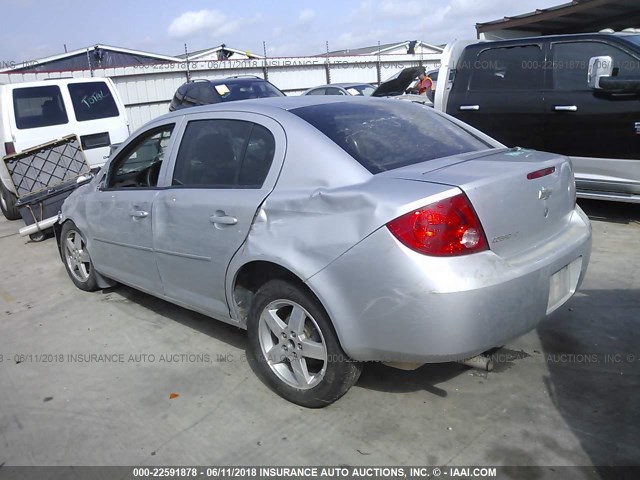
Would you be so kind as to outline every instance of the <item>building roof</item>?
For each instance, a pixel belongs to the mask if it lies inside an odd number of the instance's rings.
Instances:
[[[621,30],[640,25],[640,3],[636,0],[573,0],[573,1],[549,8],[536,10],[536,11],[483,23],[476,24],[477,35],[500,30],[515,30],[535,33],[544,35],[594,32],[607,28],[615,30]]]
[[[223,50],[228,52],[235,53],[246,56],[249,58],[255,58],[260,59],[264,58],[263,56],[254,54],[249,52],[245,50],[241,50],[229,47],[222,43],[221,45],[214,47],[199,50],[185,54],[176,55],[179,59],[183,60],[187,58],[187,54],[190,61],[196,61],[200,58],[208,56],[216,53]]]
[[[327,55],[331,56],[342,55],[371,55],[384,54],[388,51],[403,47],[408,48],[411,41],[408,40],[403,42],[390,43],[364,47],[331,51]],[[442,52],[443,48],[420,41],[416,41],[415,47],[421,46],[428,49],[431,49],[437,52]],[[316,55],[318,56],[325,56],[327,53]]]
[[[52,70],[65,70],[78,69],[79,65],[85,69],[89,69],[88,59],[80,62],[76,61],[87,57],[87,52],[92,53],[101,52],[100,61],[96,61],[92,68],[109,67],[117,67],[137,65],[145,63],[151,63],[180,62],[180,58],[137,50],[100,44],[95,44],[88,47],[70,51],[27,62],[28,66],[24,64],[19,64],[14,67],[6,69],[1,71],[6,73],[10,72],[29,71],[43,71]],[[105,53],[112,61],[107,65],[99,65]]]

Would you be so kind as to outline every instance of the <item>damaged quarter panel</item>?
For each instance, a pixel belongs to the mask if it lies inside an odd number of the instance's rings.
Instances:
[[[384,224],[414,206],[418,206],[428,197],[453,190],[450,186],[398,180],[374,176],[334,143],[307,123],[290,114],[284,114],[280,120],[288,133],[286,155],[276,186],[259,208],[247,239],[232,260],[227,275],[227,298],[232,300],[236,274],[242,266],[252,261],[268,261],[284,267],[304,281],[322,269]],[[233,301],[229,301],[232,317],[244,322]],[[320,292],[316,292],[317,296],[322,300]]]

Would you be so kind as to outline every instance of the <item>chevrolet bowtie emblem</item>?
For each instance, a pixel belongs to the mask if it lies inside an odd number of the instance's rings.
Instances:
[[[553,194],[553,190],[544,187],[539,190],[539,199],[542,200],[548,200],[551,196]]]

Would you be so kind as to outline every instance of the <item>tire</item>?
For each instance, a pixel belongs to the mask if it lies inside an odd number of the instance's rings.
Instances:
[[[261,380],[282,397],[303,407],[318,408],[328,406],[346,393],[358,381],[363,365],[352,360],[342,350],[332,324],[325,310],[313,295],[301,287],[283,280],[270,280],[258,290],[251,305],[247,323],[248,337],[248,357]]]
[[[47,235],[45,231],[41,230],[37,232],[29,235],[30,240],[34,242],[40,242],[44,240],[45,240]]]
[[[0,180],[0,208],[4,216],[9,220],[17,220],[21,218],[20,212],[15,205],[17,201],[16,195],[9,191],[5,187]]]
[[[60,238],[60,245],[62,256],[68,275],[76,286],[78,288],[85,291],[95,291],[99,289],[97,282],[96,275],[92,262],[86,247],[86,239],[75,224],[71,221],[66,221],[62,228]]]

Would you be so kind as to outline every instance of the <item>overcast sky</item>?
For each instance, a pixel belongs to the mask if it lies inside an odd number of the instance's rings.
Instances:
[[[284,0],[269,2],[255,0],[225,1],[183,0],[179,1],[139,0],[82,1],[78,0],[0,0],[2,24],[0,28],[0,61],[22,62],[64,52],[64,43],[70,51],[99,43],[172,55],[184,53],[184,43],[192,51],[221,44],[262,54],[262,42],[266,41],[268,54],[272,56],[315,54],[324,52],[326,40],[331,50],[419,39],[431,44],[442,44],[456,39],[475,38],[475,23],[524,13],[560,4],[567,0],[406,0],[353,0]]]

